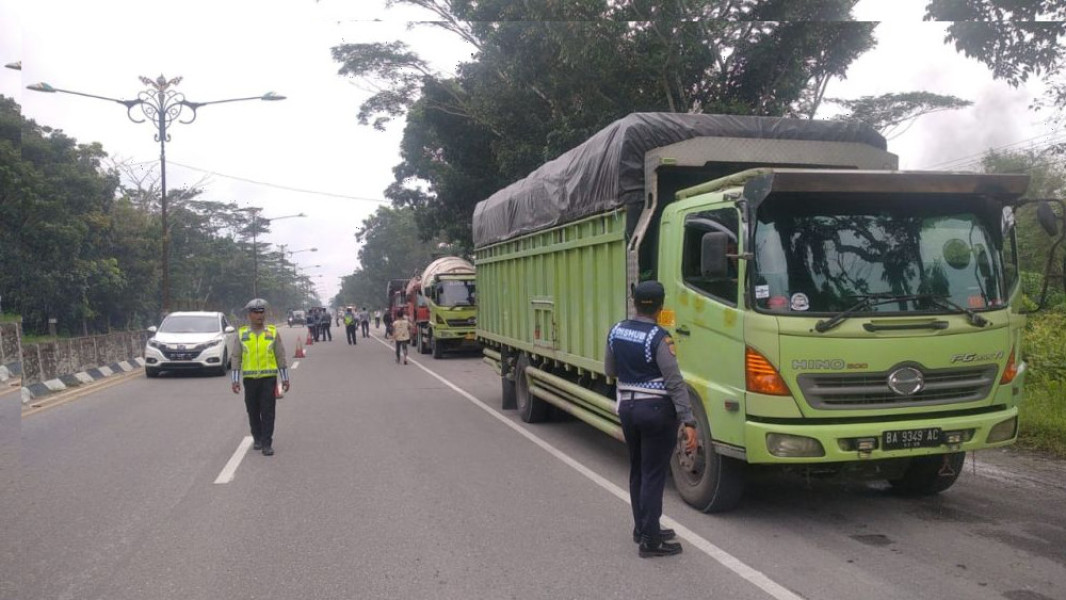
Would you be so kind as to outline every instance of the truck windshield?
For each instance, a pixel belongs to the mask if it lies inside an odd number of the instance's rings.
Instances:
[[[1000,307],[1006,304],[997,230],[976,213],[973,201],[935,199],[924,202],[864,202],[860,205],[839,201],[771,201],[760,206],[754,235],[753,295],[757,308],[771,311],[827,313],[854,309],[857,301],[870,295],[919,296],[864,306],[863,312],[951,312],[939,298],[965,308],[979,310]]]
[[[475,306],[475,283],[472,281],[464,281],[446,280],[439,283],[437,289],[437,293],[438,305],[444,307],[467,306]]]

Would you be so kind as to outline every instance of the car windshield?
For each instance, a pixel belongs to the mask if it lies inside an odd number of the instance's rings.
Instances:
[[[203,315],[171,315],[165,319],[159,329],[159,332],[166,333],[216,333],[220,331],[219,320],[217,316]]]
[[[446,280],[438,284],[438,305],[447,307],[460,306],[471,306],[475,305],[475,283],[471,281],[458,281]]]
[[[976,311],[1006,304],[998,236],[998,223],[977,214],[973,201],[940,198],[922,203],[876,202],[853,206],[841,200],[767,201],[759,210],[754,239],[754,297],[757,308],[774,311],[836,312],[846,310],[864,297],[872,295],[902,296],[897,302],[871,303],[862,310],[871,312],[944,311],[938,297]],[[911,294],[921,298],[901,298]]]

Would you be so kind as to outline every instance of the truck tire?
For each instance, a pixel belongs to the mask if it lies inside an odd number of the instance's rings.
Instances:
[[[895,492],[901,495],[914,497],[933,495],[946,490],[952,486],[960,475],[965,459],[965,452],[958,452],[948,454],[918,457],[913,458],[900,478],[888,480]]]
[[[444,344],[440,341],[434,336],[430,338],[430,343],[433,359],[441,359],[444,353],[443,348]]]
[[[501,405],[501,409],[506,410],[513,410],[517,408],[516,388],[516,384],[514,380],[510,379],[506,376],[501,376],[501,394],[502,400]]]
[[[529,388],[526,372],[530,365],[528,354],[522,354],[518,359],[515,372],[515,387],[517,407],[522,420],[527,423],[533,423],[545,421],[548,417],[550,404],[532,395]]]
[[[420,354],[428,354],[430,350],[428,342],[427,337],[423,328],[419,327],[418,332],[417,347]]]
[[[746,482],[745,462],[715,452],[707,416],[698,395],[690,389],[689,395],[693,402],[692,410],[697,423],[699,446],[692,456],[684,454],[682,433],[678,432],[678,444],[671,459],[671,469],[676,487],[683,500],[695,508],[706,513],[726,512],[736,507],[741,500]]]

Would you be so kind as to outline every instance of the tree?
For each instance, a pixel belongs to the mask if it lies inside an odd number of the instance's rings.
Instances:
[[[620,117],[636,111],[716,112],[764,115],[798,114],[804,105],[818,104],[828,79],[843,76],[852,60],[873,46],[873,24],[850,21],[853,0],[817,0],[801,3],[784,0],[738,0],[726,3],[709,0],[664,3],[652,0],[577,0],[522,4],[508,0],[395,0],[430,11],[439,19],[431,25],[451,32],[474,48],[474,59],[460,66],[454,78],[440,75],[402,43],[339,45],[332,50],[342,75],[373,81],[381,90],[360,107],[359,121],[381,127],[397,116],[407,115],[401,162],[395,169],[396,181],[385,193],[396,205],[414,207],[423,240],[439,234],[468,248],[471,243],[469,225],[474,205],[504,185],[522,177],[538,165],[561,154]]]
[[[387,283],[390,279],[409,278],[419,274],[433,259],[438,251],[448,252],[435,241],[420,241],[413,211],[408,208],[394,208],[383,206],[363,222],[363,228],[357,234],[357,240],[363,243],[357,255],[362,267],[342,280],[342,287],[336,298],[338,305],[384,306],[388,300],[385,296]]]
[[[843,106],[848,112],[837,119],[853,119],[866,123],[890,139],[903,131],[920,116],[945,110],[952,110],[971,106],[972,102],[953,96],[940,95],[927,92],[911,92],[907,93],[890,93],[875,97],[867,96],[852,100],[833,98],[826,101]]]
[[[1056,119],[1063,120],[1062,110],[1066,107],[1066,78],[1064,68],[1066,56],[1066,5],[1060,0],[931,0],[926,8],[926,20],[951,22],[944,41],[954,43],[956,50],[982,62],[990,68],[994,77],[1016,87],[1034,77],[1039,77],[1048,85],[1045,97],[1033,106],[1058,111]]]

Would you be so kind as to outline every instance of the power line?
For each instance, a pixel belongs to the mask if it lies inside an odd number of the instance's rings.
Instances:
[[[315,195],[345,199],[372,202],[379,204],[387,204],[391,201],[384,199],[379,199],[348,195],[289,186],[221,173],[216,171],[185,164],[171,160],[167,160],[168,164],[174,165],[207,174],[252,184],[284,190]],[[139,165],[154,163],[156,161],[147,161],[143,163],[135,163]]]
[[[1050,132],[1003,145],[986,149],[979,152],[967,155],[954,159],[937,163],[924,168],[931,170],[960,168],[980,164],[982,158],[989,152],[1000,150],[1004,150],[1016,146],[1023,145],[1034,140],[1047,137],[1044,141],[1031,146],[1032,149],[1039,149],[1048,147],[1061,140],[1066,140],[1066,132]]]

